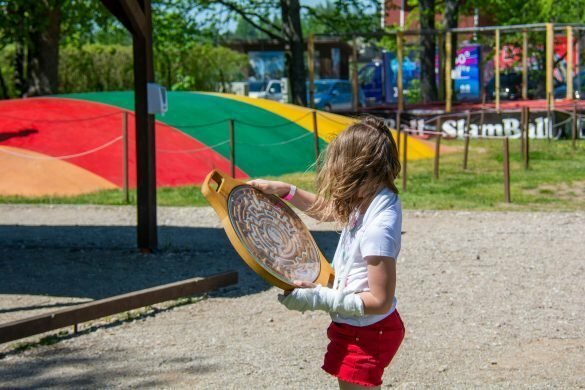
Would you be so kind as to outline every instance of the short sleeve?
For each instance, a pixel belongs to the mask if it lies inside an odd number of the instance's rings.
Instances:
[[[401,229],[400,224],[395,221],[385,218],[384,223],[377,223],[371,226],[368,226],[364,232],[360,242],[361,257],[374,256],[384,256],[391,257],[396,260],[400,250]]]

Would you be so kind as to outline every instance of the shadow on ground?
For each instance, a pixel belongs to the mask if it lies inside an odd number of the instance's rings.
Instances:
[[[159,227],[160,250],[152,255],[138,253],[135,247],[136,231],[134,227],[106,226],[27,226],[5,225],[0,227],[0,294],[37,295],[99,299],[195,277],[204,277],[227,271],[237,271],[239,275],[239,284],[211,293],[216,296],[239,296],[261,292],[271,287],[243,263],[229,242],[223,229],[192,227]],[[334,232],[313,232],[316,241],[327,258],[331,260],[339,235]],[[20,307],[11,309],[21,311],[32,310],[39,307]]]
[[[146,371],[131,370],[117,354],[110,354],[107,358],[107,364],[96,364],[105,357],[90,351],[85,351],[73,346],[59,345],[58,350],[52,349],[47,349],[36,352],[35,359],[25,359],[18,361],[10,361],[10,364],[0,365],[0,388],[20,389],[49,388],[73,389],[88,388],[109,388],[116,387],[123,383],[131,383],[130,387],[141,388],[159,388],[169,386],[164,379],[189,375],[195,377],[204,373],[219,370],[218,365],[203,357],[196,356],[185,358],[165,359],[160,362],[158,370]]]

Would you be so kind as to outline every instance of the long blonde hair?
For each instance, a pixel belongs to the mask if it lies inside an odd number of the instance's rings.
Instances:
[[[398,190],[394,182],[401,169],[396,144],[389,130],[381,119],[372,116],[368,116],[350,126],[336,137],[329,145],[322,156],[321,162],[318,167],[316,182],[318,201],[309,209],[309,213],[318,213],[327,220],[334,220],[343,225],[348,224],[351,213],[356,209],[368,204],[382,187],[386,187],[398,194]]]

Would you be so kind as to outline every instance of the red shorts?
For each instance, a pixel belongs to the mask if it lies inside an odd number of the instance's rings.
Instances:
[[[326,331],[330,342],[327,348],[322,369],[341,380],[363,386],[378,386],[382,384],[382,374],[396,353],[405,335],[405,329],[399,314],[396,310],[378,323],[363,327],[358,327],[341,323],[332,322]]]

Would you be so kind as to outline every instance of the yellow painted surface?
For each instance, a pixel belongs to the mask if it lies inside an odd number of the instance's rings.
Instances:
[[[70,196],[102,190],[118,188],[115,184],[85,169],[65,161],[51,158],[46,155],[14,147],[0,146],[0,191],[0,195],[25,196],[47,196],[51,195]]]
[[[296,123],[307,130],[313,133],[313,119],[311,113],[311,109],[291,104],[285,104],[265,99],[252,98],[233,94],[213,93],[209,93],[219,97],[235,100],[264,109],[291,121]],[[342,131],[357,120],[348,117],[331,113],[321,111],[317,111],[317,121],[319,137],[325,141],[329,142]],[[413,160],[434,157],[434,152],[433,147],[426,142],[410,137],[408,143],[408,150],[407,156],[409,160]]]

